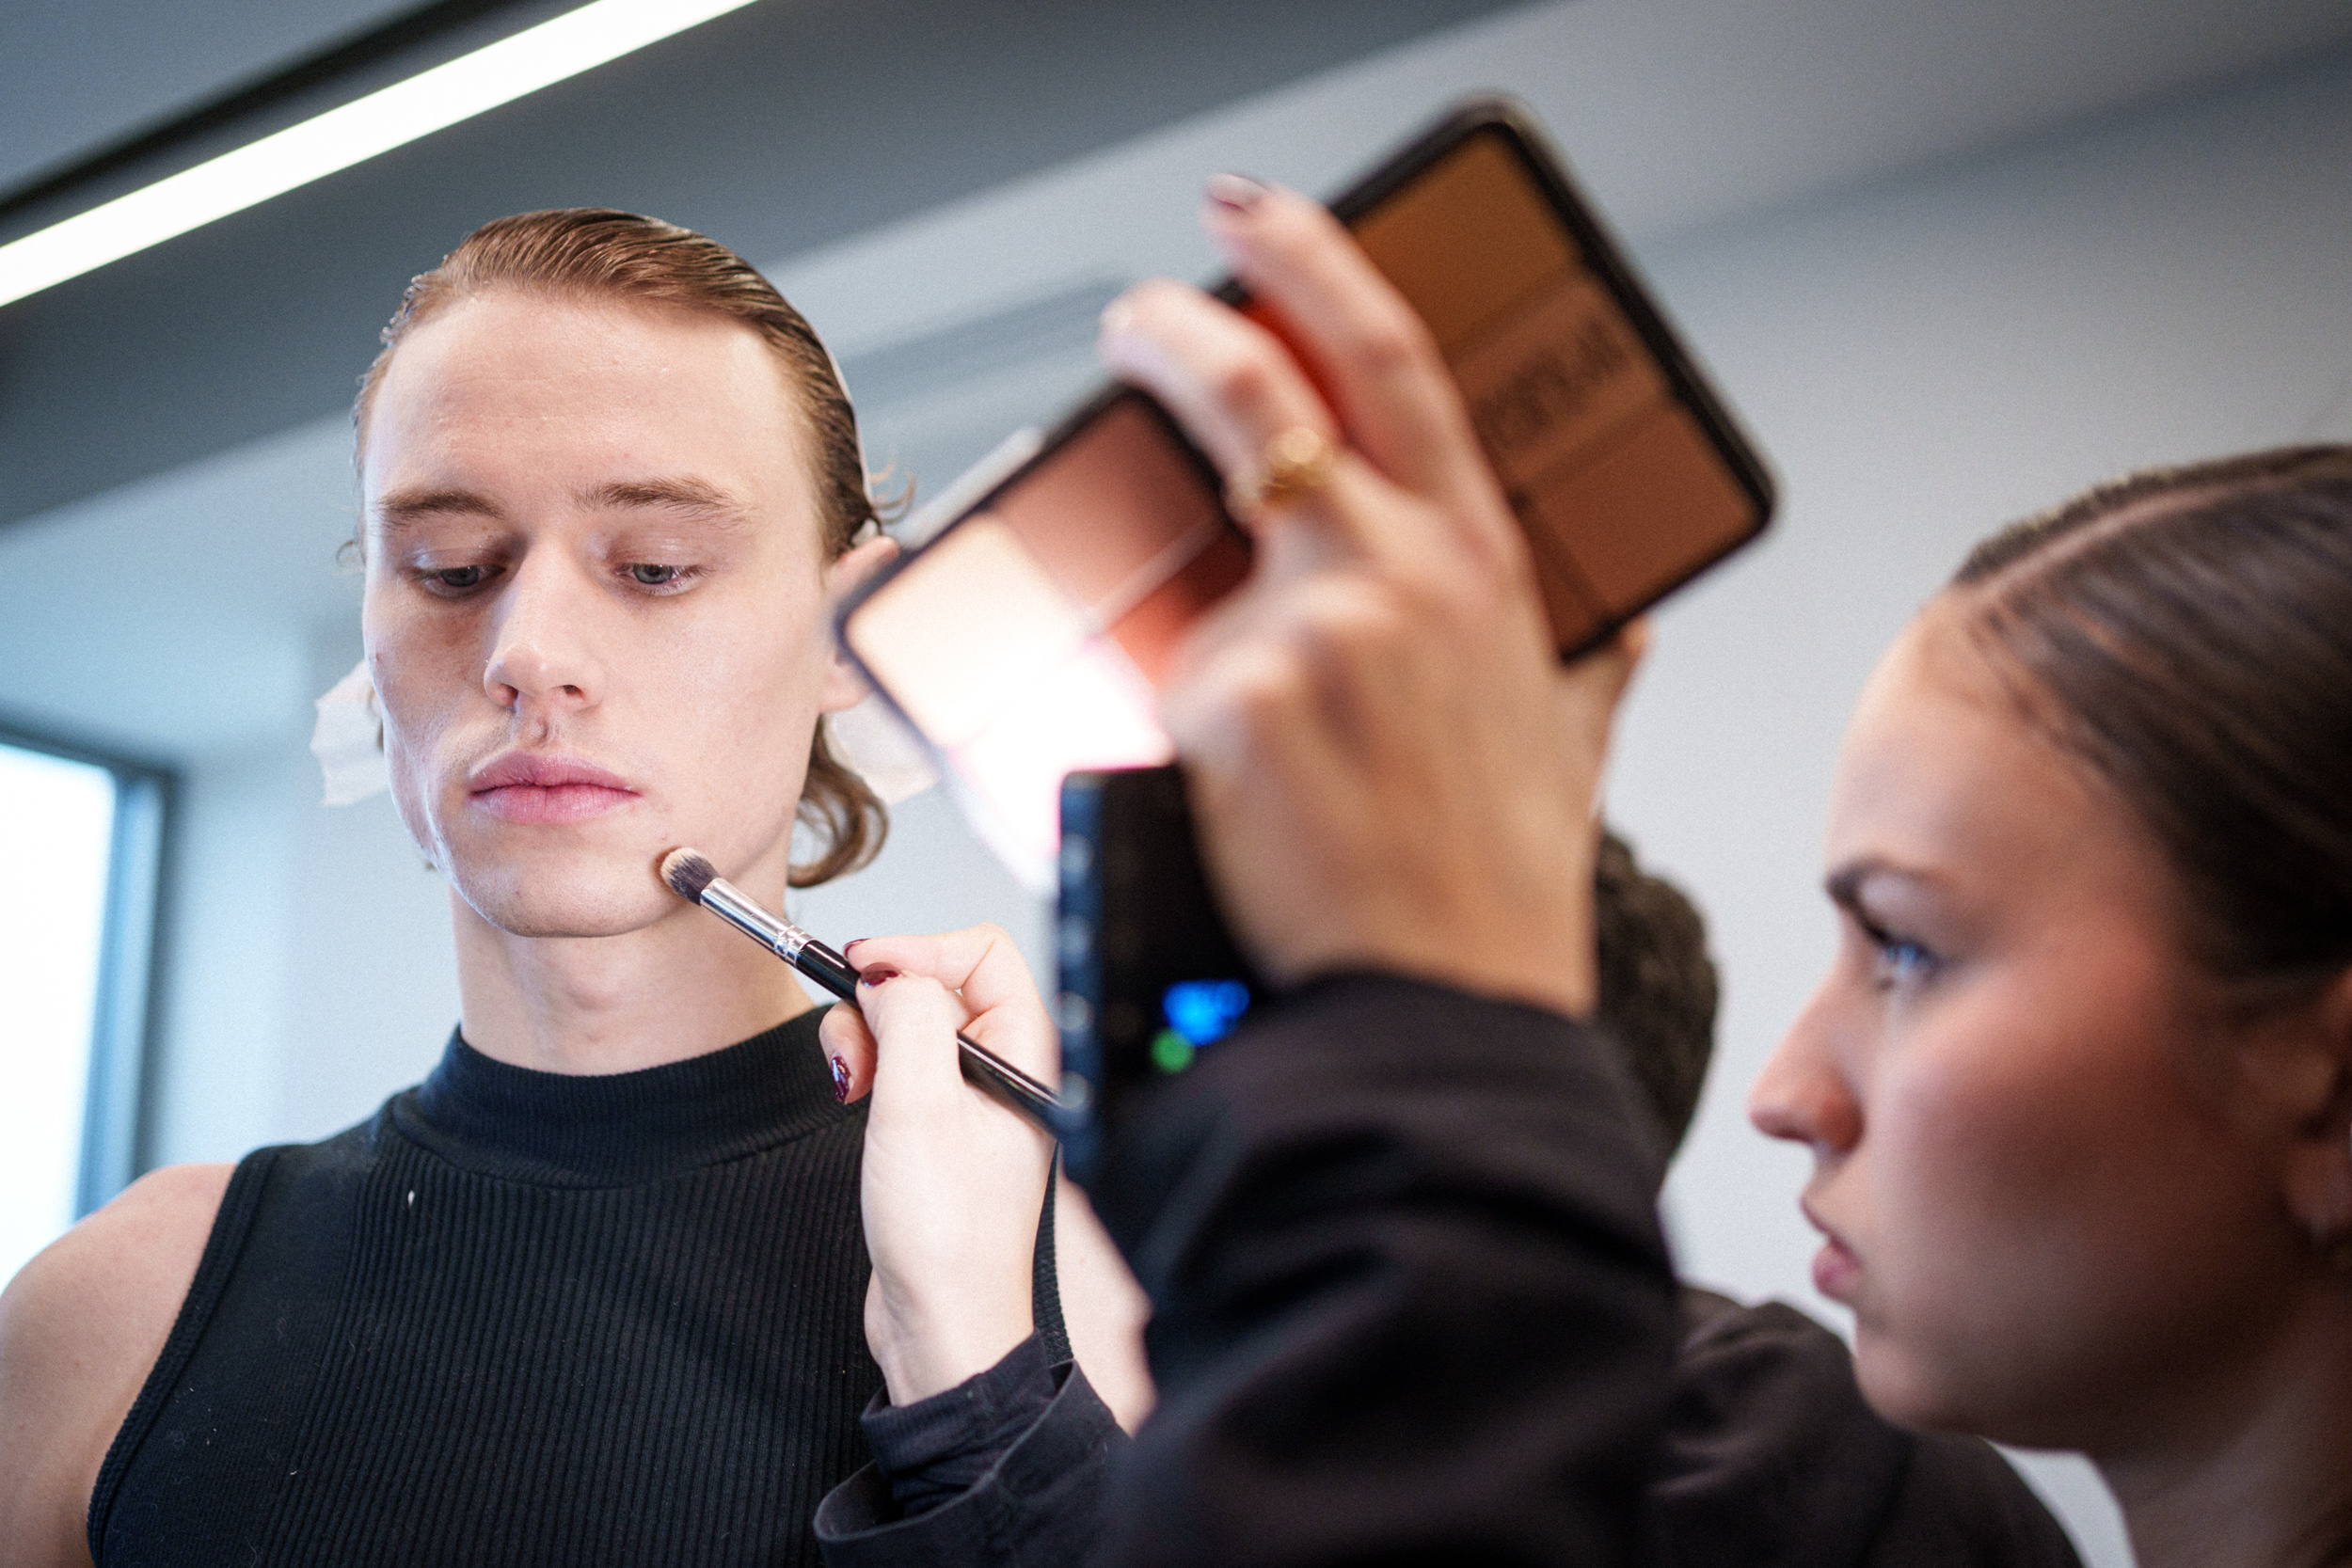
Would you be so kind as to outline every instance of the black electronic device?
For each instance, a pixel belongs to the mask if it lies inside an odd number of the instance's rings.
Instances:
[[[1078,771],[1063,781],[1057,938],[1060,987],[1055,1007],[1063,1045],[1062,1102],[1091,1112],[1065,1140],[1066,1160],[1079,1180],[1091,1179],[1124,1102],[1139,1086],[1189,1070],[1201,1052],[1212,1050],[1265,994],[1265,988],[1231,936],[1201,866],[1180,768]]]

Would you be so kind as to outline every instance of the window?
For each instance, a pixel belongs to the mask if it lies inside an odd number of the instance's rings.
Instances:
[[[136,1168],[139,1087],[149,1024],[148,998],[167,776],[152,769],[22,736],[0,733],[0,822],[8,823],[8,871],[0,877],[0,1280],[5,1280],[72,1222],[125,1186]]]

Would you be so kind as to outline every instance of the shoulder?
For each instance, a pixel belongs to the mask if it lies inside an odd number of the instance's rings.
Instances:
[[[9,1305],[0,1325],[13,1326],[18,1304],[37,1312],[40,1305],[61,1305],[74,1298],[106,1302],[115,1312],[131,1301],[167,1285],[173,1310],[189,1283],[235,1166],[226,1163],[167,1166],[144,1176],[107,1204],[85,1218],[26,1265],[0,1300]]]
[[[1914,1433],[1913,1455],[1902,1488],[1874,1545],[1869,1563],[1899,1564],[1916,1562],[2000,1565],[2004,1568],[2080,1568],[2079,1558],[2066,1530],[2019,1473],[1994,1448],[1978,1437],[1949,1433]]]
[[[0,1559],[31,1563],[86,1561],[81,1537],[86,1504],[105,1451],[160,1354],[192,1280],[234,1167],[226,1164],[172,1166],[147,1175],[33,1259],[0,1293]]]

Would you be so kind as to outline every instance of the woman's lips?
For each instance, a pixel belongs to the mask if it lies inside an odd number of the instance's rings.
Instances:
[[[583,820],[623,806],[638,798],[638,793],[615,774],[576,759],[509,752],[474,772],[468,784],[469,801],[495,817],[517,823],[566,823]]]
[[[1824,1296],[1851,1307],[1860,1274],[1859,1262],[1842,1242],[1831,1236],[1812,1259],[1811,1274],[1815,1288]]]
[[[1804,1216],[1826,1239],[1811,1262],[1811,1275],[1816,1289],[1826,1297],[1851,1307],[1861,1273],[1859,1260],[1839,1236],[1820,1221],[1808,1205],[1800,1204]]]

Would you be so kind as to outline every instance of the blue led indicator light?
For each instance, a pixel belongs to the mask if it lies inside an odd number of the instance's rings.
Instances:
[[[1163,1011],[1172,1030],[1196,1048],[1210,1044],[1227,1035],[1251,1004],[1248,987],[1237,979],[1181,981],[1168,988],[1163,998]]]

